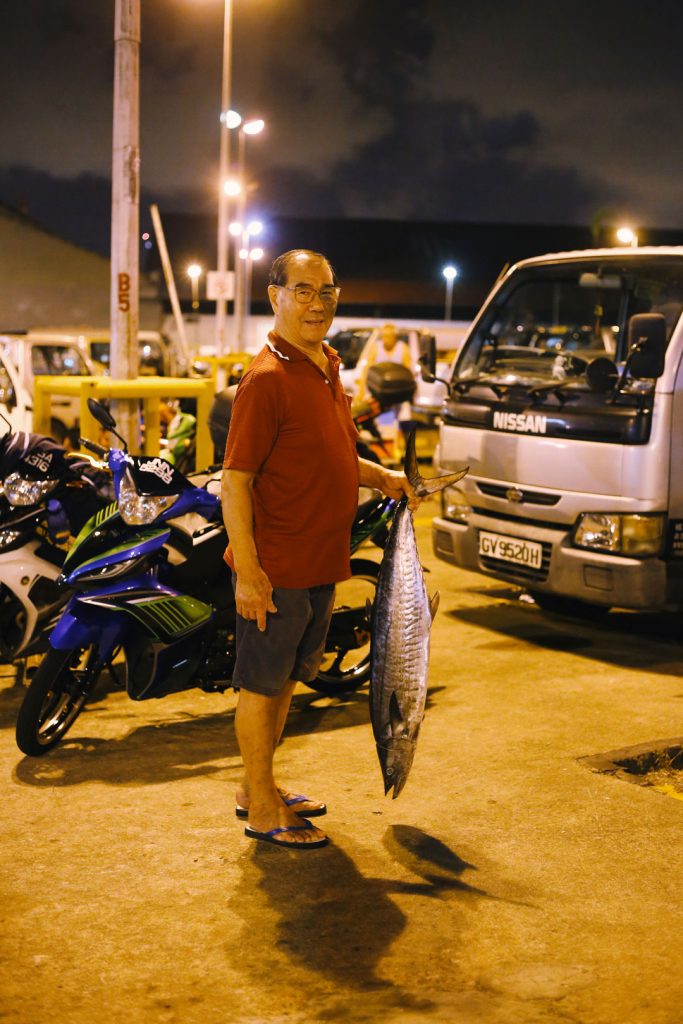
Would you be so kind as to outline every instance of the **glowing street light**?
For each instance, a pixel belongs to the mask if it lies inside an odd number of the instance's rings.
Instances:
[[[450,322],[452,314],[452,301],[453,285],[454,279],[459,275],[456,267],[452,265],[446,265],[442,271],[443,275],[446,280],[446,289],[445,306],[444,319]]]
[[[191,281],[192,291],[192,309],[199,309],[198,286],[198,282],[203,270],[200,265],[193,263],[188,266],[186,272]]]
[[[247,232],[249,235],[251,237],[259,235],[263,230],[263,224],[260,220],[255,220],[250,222],[247,226]]]
[[[254,119],[243,123],[241,126],[241,130],[248,135],[256,135],[261,133],[265,127],[265,123],[263,119]]]
[[[235,197],[239,195],[242,189],[241,183],[234,179],[227,179],[223,185],[223,190],[226,196],[231,197]]]
[[[638,237],[636,232],[629,226],[622,226],[616,230],[616,237],[619,242],[624,245],[629,245],[633,247],[638,247]]]
[[[229,129],[234,129],[239,127],[242,122],[242,117],[237,111],[229,110],[226,112],[222,112],[220,116],[220,121]]]

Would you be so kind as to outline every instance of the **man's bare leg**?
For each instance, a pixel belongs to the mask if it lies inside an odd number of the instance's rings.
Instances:
[[[288,683],[277,698],[240,690],[235,718],[236,733],[245,769],[245,787],[249,802],[249,825],[258,831],[264,832],[277,827],[301,825],[301,818],[284,804],[276,786],[273,774],[273,760],[276,743],[279,738],[294,687]],[[281,840],[296,842],[317,840],[323,837],[322,830],[312,829],[282,835]]]

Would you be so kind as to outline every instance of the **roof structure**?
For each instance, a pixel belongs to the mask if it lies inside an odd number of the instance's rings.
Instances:
[[[0,330],[10,332],[46,326],[92,324],[106,327],[110,320],[110,261],[104,257],[58,237],[24,214],[0,203]],[[148,277],[140,275],[140,325],[156,329],[161,321],[162,308],[156,287]]]

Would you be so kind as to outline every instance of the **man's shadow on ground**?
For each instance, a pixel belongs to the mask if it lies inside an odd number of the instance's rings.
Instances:
[[[279,963],[270,965],[287,969],[290,991],[300,985],[307,998],[313,998],[311,973],[318,976],[322,990],[340,991],[340,1007],[345,1006],[348,1015],[348,991],[362,992],[365,1012],[376,1000],[378,1008],[396,1006],[427,1011],[433,1004],[412,994],[418,986],[415,978],[406,988],[379,976],[377,967],[404,930],[408,918],[390,897],[396,895],[462,900],[490,898],[486,892],[465,882],[461,877],[467,870],[477,870],[438,839],[414,827],[397,825],[388,829],[383,844],[395,861],[422,880],[410,881],[365,877],[348,854],[335,844],[318,851],[290,852],[256,843],[244,854],[241,880],[230,901],[231,907],[245,922],[239,945],[244,970],[253,973],[255,985],[263,975],[263,949],[273,949]],[[329,1019],[335,1008],[326,1006],[325,1019]]]

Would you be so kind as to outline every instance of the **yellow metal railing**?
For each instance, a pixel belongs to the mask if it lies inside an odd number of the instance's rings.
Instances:
[[[143,453],[158,456],[160,449],[160,404],[162,400],[180,398],[195,398],[197,403],[196,424],[196,468],[204,469],[213,463],[213,445],[209,431],[208,418],[215,391],[214,378],[205,379],[162,377],[140,377],[129,380],[93,377],[36,376],[34,384],[33,430],[38,433],[50,434],[51,396],[80,397],[80,433],[84,438],[97,439],[101,429],[93,417],[87,405],[87,398],[140,400],[143,406],[144,428]]]
[[[251,353],[231,353],[220,356],[214,356],[210,355],[206,356],[201,355],[193,357],[193,362],[208,365],[211,370],[211,377],[216,378],[219,369],[225,371],[226,377],[229,377],[230,373],[237,365],[241,365],[246,369],[254,357]]]

